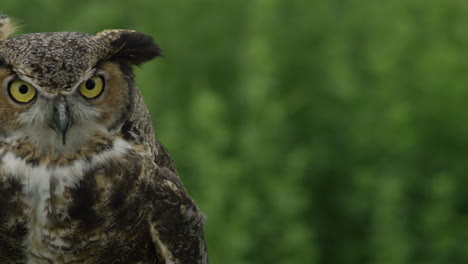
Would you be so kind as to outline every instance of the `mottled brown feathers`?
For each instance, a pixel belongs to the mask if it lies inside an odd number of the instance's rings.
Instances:
[[[10,66],[18,75],[32,80],[43,89],[52,93],[58,90],[70,90],[80,79],[86,72],[91,67],[107,55],[109,48],[96,41],[91,35],[77,32],[55,32],[53,33],[36,33],[26,34],[7,39],[0,44],[0,59]],[[53,49],[53,55],[50,53]]]
[[[58,32],[26,34],[4,40],[0,46],[0,60],[11,66],[19,75],[32,79],[46,90],[52,92],[58,90],[70,90],[90,68],[94,67],[99,63],[111,60],[125,65],[138,65],[154,58],[162,53],[160,49],[150,36],[127,30],[114,30],[101,32],[95,36],[78,32]],[[54,52],[54,57],[50,53],[52,48]]]

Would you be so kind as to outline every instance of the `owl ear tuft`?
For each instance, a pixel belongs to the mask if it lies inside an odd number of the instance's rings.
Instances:
[[[153,40],[151,36],[138,32],[127,30],[109,30],[99,33],[96,37],[103,39],[108,43],[111,49],[111,53],[108,58],[108,60],[113,60],[130,65],[139,65],[145,62],[153,59],[158,56],[161,56],[162,51],[158,45]]]
[[[0,15],[0,42],[2,42],[6,40],[12,34],[16,31],[17,27],[16,23],[6,15]]]

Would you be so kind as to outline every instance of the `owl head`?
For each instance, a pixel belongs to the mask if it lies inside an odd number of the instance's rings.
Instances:
[[[161,51],[150,36],[130,30],[107,30],[95,35],[76,32],[35,33],[9,37],[14,27],[8,17],[2,16],[0,20],[0,139],[7,142],[26,137],[43,148],[61,151],[78,148],[91,136],[96,133],[117,133],[133,110],[136,89],[132,72],[132,66],[141,64],[160,55]]]

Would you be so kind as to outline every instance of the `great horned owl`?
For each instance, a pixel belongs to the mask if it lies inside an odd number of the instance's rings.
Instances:
[[[170,263],[177,264],[208,263],[203,232],[205,218],[186,191],[177,174],[174,163],[167,151],[155,138],[149,114],[134,80],[132,67],[159,56],[161,51],[150,36],[130,30],[109,30],[93,35],[75,32],[37,33],[8,37],[13,26],[7,16],[1,16],[0,22],[0,264],[80,263],[99,264],[122,263]]]

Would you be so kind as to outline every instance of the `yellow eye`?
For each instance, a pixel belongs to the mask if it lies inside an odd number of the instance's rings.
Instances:
[[[8,91],[11,98],[20,103],[27,103],[34,99],[36,94],[36,90],[33,86],[28,83],[18,80],[14,80],[9,84]]]
[[[79,92],[86,98],[90,99],[98,97],[103,91],[104,89],[104,81],[102,77],[100,76],[94,76],[81,84],[79,88]]]

